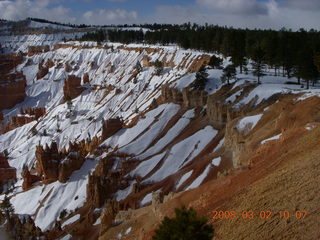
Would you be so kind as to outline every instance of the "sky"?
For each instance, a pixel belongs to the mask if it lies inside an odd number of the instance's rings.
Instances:
[[[0,18],[11,20],[20,20],[29,17],[42,18],[54,21],[79,24],[83,23],[96,25],[144,23],[183,23],[187,22],[203,24],[205,23],[244,28],[248,28],[279,29],[283,27],[290,29],[297,30],[301,28],[320,30],[320,0],[0,0]]]

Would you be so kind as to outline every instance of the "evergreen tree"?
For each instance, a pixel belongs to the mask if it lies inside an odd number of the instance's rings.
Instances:
[[[302,80],[303,78],[307,83],[307,89],[309,89],[310,85],[310,81],[312,81],[314,85],[317,80],[318,72],[317,68],[314,64],[314,61],[312,61],[312,52],[307,50],[306,50],[302,57],[301,61],[302,63],[300,72]]]
[[[196,74],[196,80],[193,82],[192,87],[196,90],[201,91],[205,89],[206,84],[208,80],[208,74],[204,65],[202,65],[198,72]]]
[[[314,57],[314,63],[320,73],[320,52],[318,53],[316,53]]]
[[[10,204],[10,200],[7,196],[6,194],[5,197],[1,204],[0,203],[0,207],[5,214],[8,219],[14,212],[14,209],[11,203]]]
[[[155,232],[155,234],[152,239],[155,240],[212,240],[214,232],[213,226],[207,224],[207,219],[198,217],[196,212],[193,208],[188,209],[184,207],[180,209],[175,209],[176,217],[172,218],[165,217],[159,227]]]
[[[218,70],[221,66],[223,62],[223,59],[220,58],[214,55],[210,58],[210,60],[208,64],[210,66],[214,68],[218,68]]]
[[[154,63],[156,70],[156,74],[157,76],[161,75],[161,74],[163,70],[163,63],[157,59],[155,62],[155,65]]]
[[[227,83],[229,86],[230,82],[230,79],[234,79],[236,76],[236,69],[234,65],[232,64],[230,64],[224,68],[223,71],[223,75],[221,77],[222,82],[225,82],[227,79]]]
[[[135,67],[138,73],[140,73],[142,70],[143,69],[141,64],[140,61],[137,61],[137,62]]]
[[[258,79],[258,84],[260,84],[260,78],[264,76],[265,65],[264,61],[265,53],[260,46],[258,47],[256,47],[253,52],[253,57],[252,57],[254,62],[252,63],[253,71],[253,75],[257,77]]]

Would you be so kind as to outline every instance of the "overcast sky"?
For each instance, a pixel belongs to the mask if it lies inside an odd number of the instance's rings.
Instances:
[[[138,23],[183,23],[187,22],[206,23],[238,27],[259,28],[269,28],[278,29],[282,27],[291,28],[295,30],[302,28],[308,29],[312,28],[320,30],[320,0],[0,0],[0,18],[12,20],[24,19],[30,17],[44,18],[49,20],[63,22],[105,25],[109,24]]]

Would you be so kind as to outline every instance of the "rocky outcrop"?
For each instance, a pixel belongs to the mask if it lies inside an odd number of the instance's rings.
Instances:
[[[9,109],[13,107],[18,103],[23,101],[26,95],[25,90],[26,84],[26,80],[25,76],[21,73],[13,73],[15,74],[1,75],[0,76],[0,99],[5,99],[5,101],[0,101],[0,111],[5,109]]]
[[[23,60],[23,56],[22,55],[18,55],[11,54],[7,55],[2,55],[0,59],[0,66],[1,64],[0,71],[0,75],[4,75],[8,74],[15,68],[20,64],[21,64]]]
[[[118,206],[117,202],[113,201],[108,201],[105,206],[104,210],[101,216],[101,224],[102,228],[100,229],[104,230],[100,233],[100,235],[112,227],[114,220],[118,211]]]
[[[194,90],[190,91],[190,90],[186,88],[182,90],[183,102],[184,106],[188,108],[201,107],[205,106],[207,102],[207,95],[205,91],[198,91]]]
[[[230,121],[228,122],[226,126],[225,139],[224,145],[226,149],[226,151],[230,151],[232,155],[232,159],[234,168],[240,168],[244,165],[242,158],[244,151],[246,148],[246,144],[245,137],[237,130],[235,126],[238,121],[238,119],[234,119],[236,120]]]
[[[28,55],[29,57],[35,55],[36,55],[50,51],[50,47],[47,45],[43,46],[29,46],[28,49]]]
[[[209,62],[211,58],[211,56],[207,55],[203,55],[199,56],[195,59],[193,61],[190,65],[189,69],[187,70],[190,72],[198,72],[200,69],[202,65],[207,65]]]
[[[178,90],[167,85],[162,85],[161,88],[162,92],[161,97],[161,101],[164,102],[172,102],[178,104],[180,104],[187,108],[200,107],[202,107],[206,105],[207,101],[207,95],[205,91],[190,90],[189,88],[185,88],[181,91]]]
[[[69,98],[73,99],[79,96],[86,88],[81,86],[81,78],[77,77],[74,75],[69,75],[64,81],[64,88],[63,86],[64,95],[65,99],[69,99]]]
[[[24,168],[21,175],[22,175],[23,181],[24,179],[22,186],[23,190],[26,191],[32,187],[34,183],[39,182],[41,179],[41,177],[37,175],[32,175],[27,167],[24,167]]]
[[[70,146],[70,153],[63,159],[62,160],[59,166],[59,173],[58,180],[61,182],[65,183],[74,171],[80,169],[85,160],[86,151],[81,152],[78,145],[74,144]]]
[[[29,107],[24,110],[20,110],[20,114],[16,116],[11,117],[9,123],[4,126],[4,132],[7,132],[19,127],[20,127],[31,122],[35,120],[37,120],[42,116],[44,116],[46,112],[45,108],[29,108]]]
[[[7,183],[11,180],[15,180],[16,178],[16,169],[11,167],[10,166],[8,162],[7,157],[2,154],[0,154],[0,186],[1,186]]]
[[[177,89],[173,88],[170,88],[168,84],[165,84],[161,86],[161,101],[165,103],[167,102],[171,102],[179,104],[182,104],[183,102],[183,97],[182,92]]]
[[[118,117],[119,118],[110,119],[103,121],[102,132],[102,141],[103,141],[113,135],[121,129],[122,129],[124,122],[123,124],[123,120]]]
[[[38,175],[42,176],[42,180],[46,183],[54,182],[54,181],[58,180],[59,172],[59,166],[62,156],[59,154],[57,145],[54,141],[49,148],[47,145],[44,149],[40,144],[36,148],[36,154],[35,152],[37,162],[36,164],[36,168]]]
[[[90,142],[83,141],[79,143],[69,143],[69,148],[67,152],[64,148],[59,153],[57,145],[54,141],[50,147],[46,146],[44,149],[41,145],[37,146],[36,153],[36,161],[37,159],[36,167],[36,171],[39,176],[42,176],[42,182],[47,183],[53,182],[58,180],[61,182],[66,183],[69,178],[73,172],[81,168],[85,160],[85,156],[91,151],[97,147],[99,143],[98,138],[93,138],[95,139],[88,141]]]
[[[38,67],[37,80],[41,79],[42,78],[47,75],[49,71],[49,67],[43,64],[45,63],[42,62],[40,63],[39,63]]]
[[[70,65],[67,61],[67,63],[65,63],[65,70],[67,73],[71,71],[72,70]]]

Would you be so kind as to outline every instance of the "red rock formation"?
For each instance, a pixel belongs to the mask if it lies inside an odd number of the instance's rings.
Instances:
[[[38,68],[39,69],[37,75],[37,80],[42,78],[48,74],[49,70],[50,69],[46,66],[44,66],[43,62],[41,63],[39,63]]]
[[[31,188],[33,184],[41,180],[41,177],[36,175],[32,175],[29,170],[28,168],[24,168],[22,174],[22,176],[24,180],[22,186],[23,190],[25,191]]]
[[[102,131],[102,141],[108,138],[114,134],[118,131],[123,127],[123,120],[118,117],[119,118],[109,119],[108,120],[103,122]]]
[[[80,144],[74,144],[70,143],[70,148],[69,152],[66,157],[62,160],[59,166],[59,176],[58,178],[60,182],[66,182],[71,175],[74,171],[80,169],[85,160],[85,155],[86,157],[87,151],[84,150],[86,149],[80,149]]]
[[[0,154],[0,185],[2,185],[6,183],[10,180],[15,180],[16,178],[16,169],[9,166],[7,159],[3,154]]]
[[[65,99],[71,98],[72,99],[73,99],[80,95],[86,88],[82,87],[81,86],[81,78],[77,77],[73,75],[69,75],[67,79],[65,79],[64,83],[64,87],[63,87]]]
[[[37,146],[36,151],[36,157],[37,161],[36,168],[38,175],[43,176],[43,179],[45,183],[52,182],[58,180],[59,172],[59,166],[61,159],[61,155],[59,154],[57,145],[54,141],[50,147],[46,146],[44,149],[41,145]]]
[[[21,64],[23,60],[23,56],[21,55],[15,55],[12,54],[8,55],[2,55],[0,59],[0,64],[1,66],[0,71],[0,75],[5,75],[9,73],[16,67],[20,64]]]
[[[51,68],[55,66],[54,62],[50,59],[49,58],[45,64],[46,67]]]
[[[29,46],[28,49],[28,56],[31,56],[43,53],[50,51],[50,47],[47,45],[43,46]]]
[[[25,111],[21,111],[20,110],[21,114],[17,116],[13,116],[10,120],[10,121],[4,128],[4,132],[7,132],[12,130],[18,127],[20,127],[35,120],[36,120],[42,116],[45,115],[46,111],[45,108],[33,108],[27,107]]]
[[[46,109],[44,108],[32,108],[28,107],[25,109],[25,113],[35,117],[35,119],[37,119],[46,114]]]
[[[26,83],[26,79],[24,75],[21,73],[16,73],[14,74],[4,75],[0,75],[0,99],[5,99],[5,101],[0,101],[0,111],[6,109],[12,108],[13,107],[18,103],[23,101],[26,95],[25,92]]]
[[[71,71],[71,67],[69,63],[67,63],[69,62],[65,63],[65,70],[66,72],[70,72]]]

